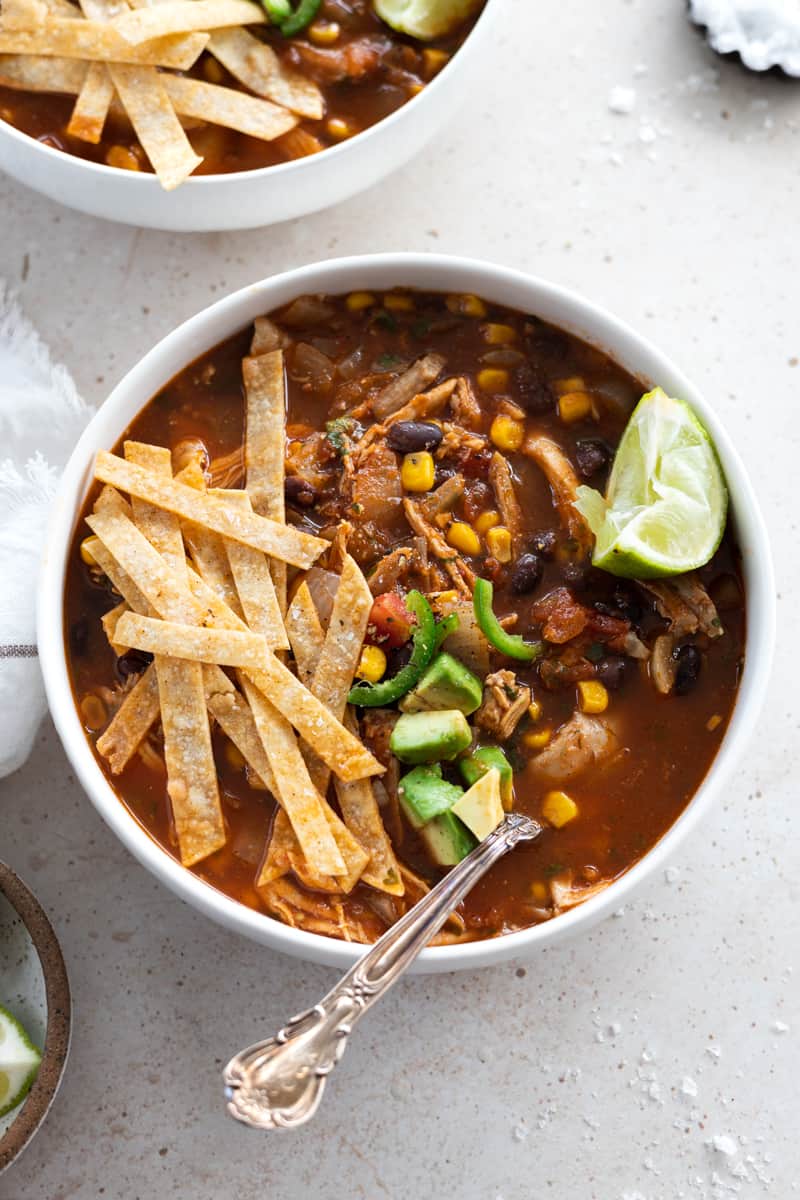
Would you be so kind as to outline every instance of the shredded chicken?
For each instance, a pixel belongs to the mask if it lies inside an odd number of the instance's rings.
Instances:
[[[445,367],[446,360],[439,354],[429,354],[418,360],[406,371],[390,383],[373,401],[372,410],[376,419],[382,422],[400,409],[435,381]]]
[[[492,456],[488,477],[504,525],[511,534],[513,546],[517,549],[523,530],[523,514],[515,490],[511,469],[507,459],[496,451]]]
[[[464,493],[465,481],[463,475],[457,474],[448,478],[422,501],[422,505],[426,517],[433,518],[439,513],[451,511]]]
[[[471,597],[476,577],[473,571],[445,540],[441,533],[426,520],[419,505],[406,498],[402,503],[409,524],[416,533],[425,538],[431,553],[442,562],[455,587],[466,596]]]
[[[566,911],[588,900],[604,891],[613,881],[609,879],[602,879],[593,883],[574,883],[572,872],[568,872],[564,875],[554,878],[550,882],[550,887],[554,911],[556,915],[561,912]]]
[[[667,633],[657,637],[654,643],[649,664],[650,676],[657,691],[662,695],[669,695],[674,687],[677,673],[677,661],[674,656],[675,640],[672,634]]]
[[[353,531],[353,526],[349,521],[341,520],[337,526],[327,556],[326,569],[336,575],[341,575],[348,552],[348,544]]]
[[[294,66],[302,70],[320,84],[347,82],[358,83],[381,69],[388,45],[387,39],[379,36],[367,36],[350,41],[334,48],[321,48],[299,39],[293,41],[285,57]]]
[[[471,456],[487,449],[487,441],[484,436],[470,431],[458,425],[445,422],[443,426],[443,439],[435,453],[435,457],[439,460],[447,458],[455,458],[459,464]]]
[[[390,738],[399,717],[398,713],[392,709],[378,708],[368,708],[363,711],[361,719],[361,732],[364,743],[382,765],[388,767],[393,758],[390,747]]]
[[[655,599],[656,607],[660,615],[670,623],[670,633],[677,639],[700,631],[712,639],[721,636],[724,631],[714,604],[704,587],[695,574],[691,573],[671,580],[651,581],[638,581],[639,587]]]
[[[394,589],[403,578],[419,566],[417,550],[408,546],[395,548],[380,560],[368,578],[368,584],[373,595],[377,596]]]
[[[419,393],[386,419],[384,426],[378,428],[387,429],[400,421],[414,421],[425,420],[439,415],[444,411],[456,388],[458,382],[454,377],[427,391]]]
[[[591,531],[574,504],[580,484],[578,478],[569,461],[558,445],[549,438],[542,435],[532,435],[523,443],[523,453],[535,461],[547,478],[562,523],[569,534],[587,554],[594,543]]]
[[[259,889],[259,893],[268,911],[290,926],[352,942],[368,943],[375,941],[382,931],[379,920],[370,921],[368,912],[362,911],[357,915],[349,910],[346,912],[342,903],[337,897],[308,892],[298,887],[288,878],[283,877],[275,880]]]
[[[553,782],[564,782],[571,779],[610,757],[619,747],[619,739],[608,723],[599,718],[576,712],[557,732],[546,747],[530,761],[536,772]]]
[[[509,670],[500,670],[485,678],[483,700],[475,716],[475,723],[500,741],[508,740],[512,735],[531,702],[531,688],[519,683],[514,673]]]
[[[473,431],[480,428],[482,420],[482,411],[478,400],[470,383],[467,378],[462,376],[457,379],[455,388],[451,402],[451,411],[456,422],[465,428]]]

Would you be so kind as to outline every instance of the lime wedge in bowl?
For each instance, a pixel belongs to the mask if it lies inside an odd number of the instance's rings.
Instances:
[[[579,487],[576,505],[597,539],[592,560],[595,566],[617,576],[644,579],[679,575],[707,564],[719,546],[725,527],[728,499],[724,477],[711,437],[689,405],[656,388],[641,399],[631,416],[617,449],[605,497],[590,487]]]
[[[41,1055],[39,1051],[33,1044],[21,1024],[4,1008],[0,1005],[0,1117],[17,1107],[27,1094],[35,1079],[40,1065]]]
[[[397,31],[422,40],[428,40],[447,35],[452,32],[477,11],[481,0],[375,0],[375,10],[379,17]]]

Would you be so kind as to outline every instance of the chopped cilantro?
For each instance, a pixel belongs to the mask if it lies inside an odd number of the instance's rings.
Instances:
[[[351,417],[340,417],[326,423],[325,429],[327,438],[333,448],[341,457],[345,457],[350,451],[350,436],[355,426],[355,420]]]
[[[389,353],[384,353],[375,362],[373,368],[376,371],[381,373],[394,371],[404,365],[404,360],[399,356]]]

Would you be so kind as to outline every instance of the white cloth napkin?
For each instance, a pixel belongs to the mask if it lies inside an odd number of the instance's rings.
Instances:
[[[19,768],[28,756],[46,705],[36,649],[35,610],[36,580],[49,506],[61,471],[81,431],[94,411],[80,398],[66,368],[52,365],[50,354],[4,284],[0,280],[0,778]]]

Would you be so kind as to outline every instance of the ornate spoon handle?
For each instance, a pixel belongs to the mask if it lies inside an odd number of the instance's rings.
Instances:
[[[467,893],[498,859],[519,843],[537,838],[542,828],[529,817],[511,813],[502,824],[379,939],[314,1008],[295,1017],[272,1038],[254,1045],[234,1057],[223,1071],[229,1113],[237,1119],[256,1128],[292,1128],[307,1122],[318,1109],[326,1079],[344,1052],[348,1036],[361,1016],[397,981]]]

